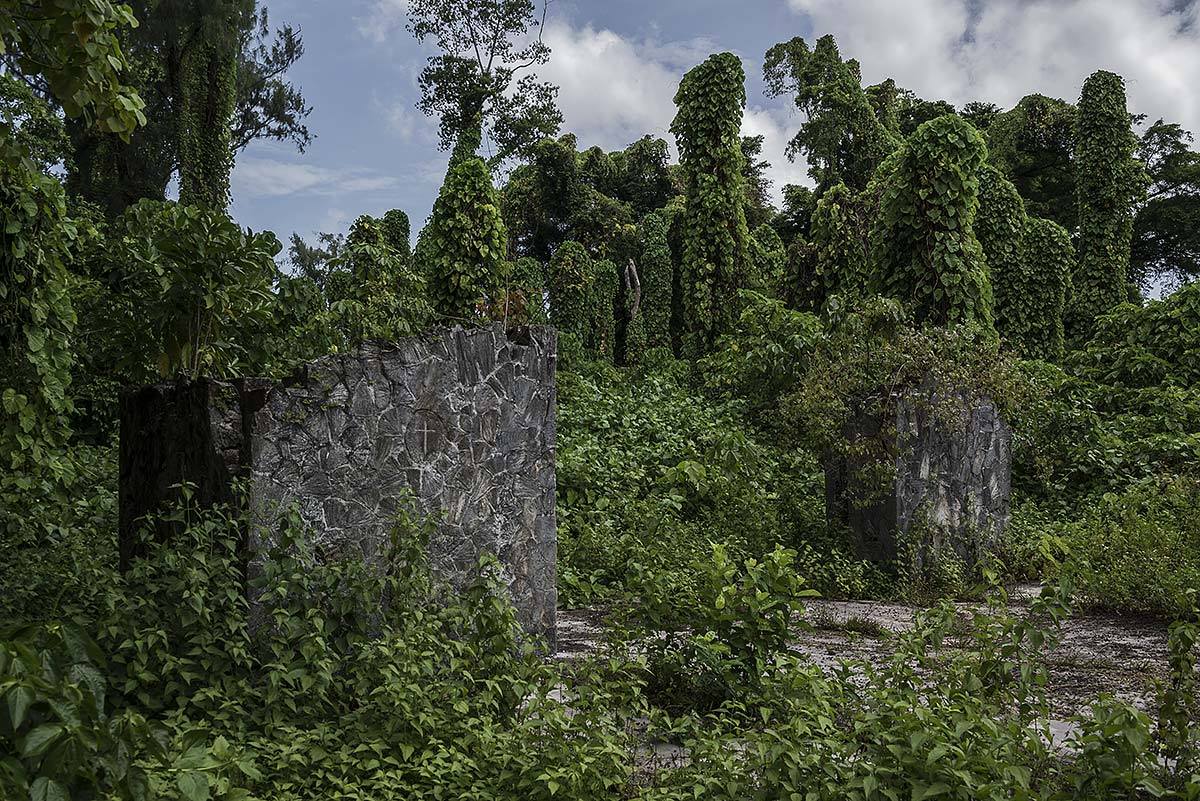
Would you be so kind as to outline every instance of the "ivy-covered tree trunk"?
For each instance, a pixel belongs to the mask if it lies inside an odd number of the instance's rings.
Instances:
[[[658,210],[649,214],[642,220],[639,233],[640,247],[640,258],[637,264],[640,287],[639,315],[642,321],[646,349],[657,348],[671,349],[671,316],[673,284],[673,266],[668,236],[669,226],[665,213]]]
[[[1130,297],[1129,268],[1135,201],[1143,190],[1143,170],[1134,157],[1137,141],[1132,130],[1123,79],[1114,73],[1099,70],[1085,81],[1078,106],[1075,151],[1078,221],[1078,257],[1073,278],[1074,293],[1070,317],[1070,336],[1075,341],[1084,342],[1094,329],[1097,317],[1110,311]]]
[[[181,72],[178,149],[180,178],[180,203],[224,209],[230,201],[230,176],[233,160],[230,123],[236,101],[236,51],[213,43],[199,43],[190,48],[183,58]]]
[[[583,357],[588,339],[592,311],[590,306],[595,278],[595,266],[584,248],[577,241],[566,241],[556,250],[550,264],[549,279],[550,303],[550,320],[558,330],[559,356],[566,364]]]
[[[979,211],[976,218],[975,231],[986,260],[993,290],[995,323],[998,333],[1009,340],[1020,339],[1032,306],[1040,301],[1027,296],[1028,284],[1023,256],[1022,241],[1026,230],[1027,216],[1023,202],[1015,186],[997,169],[990,165],[984,165],[980,171]]]
[[[740,134],[742,111],[745,104],[744,73],[740,59],[732,53],[720,53],[685,74],[675,98],[678,111],[670,129],[677,137],[686,196],[681,284],[685,324],[684,355],[695,358],[709,351],[719,335],[729,330],[738,317],[737,291],[744,285],[749,269],[749,234],[744,210],[743,163]]]

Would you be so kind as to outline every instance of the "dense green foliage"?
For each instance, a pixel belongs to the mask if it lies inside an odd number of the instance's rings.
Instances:
[[[346,232],[291,239],[290,269],[277,265],[278,238],[243,229],[225,213],[234,153],[259,136],[308,143],[303,97],[282,78],[303,47],[286,26],[271,46],[265,11],[251,1],[134,3],[134,14],[100,0],[0,3],[0,621],[0,797],[36,801],[315,801],[319,799],[914,799],[1200,799],[1200,488],[1200,289],[1189,283],[1147,303],[1130,286],[1195,275],[1197,156],[1180,126],[1158,121],[1136,144],[1119,77],[1097,72],[1078,105],[1030,94],[1012,109],[925,99],[887,79],[869,87],[830,37],[777,44],[765,57],[767,92],[793,97],[803,115],[789,152],[806,156],[816,187],[785,186],[777,210],[762,136],[743,136],[744,72],[736,55],[716,54],[683,77],[676,99],[677,166],[666,141],[647,135],[614,152],[558,134],[553,87],[519,71],[547,62],[544,9],[527,0],[411,0],[410,31],[438,47],[420,77],[423,110],[440,116],[443,148],[455,150],[432,215],[415,239],[404,211],[359,216]],[[486,556],[461,586],[444,586],[426,564],[427,536],[438,523],[400,503],[391,538],[371,561],[325,552],[294,509],[267,531],[243,508],[195,508],[191,489],[147,520],[140,554],[118,569],[118,392],[149,381],[288,375],[305,361],[445,325],[550,323],[559,333],[555,435],[558,600],[598,628],[584,655],[570,628],[556,660],[518,627],[501,566]],[[900,404],[940,417],[986,397],[1013,427],[1012,521],[973,563],[934,545],[942,530],[914,524],[887,560],[863,561],[844,510],[877,502],[896,486]],[[1058,644],[1071,605],[1160,618],[1167,638],[1160,686],[1133,705],[1103,695],[1073,714],[1047,692],[1066,665]],[[898,632],[804,608],[813,594],[924,604]],[[811,628],[855,630],[872,641],[865,658],[831,650]],[[1048,585],[1016,612],[1001,586],[1019,580]],[[1063,336],[1074,276],[1082,282],[1071,338]],[[182,203],[162,199],[178,172]],[[511,167],[497,192],[490,168]]]
[[[742,167],[743,163],[739,133],[745,100],[744,75],[740,60],[730,53],[716,54],[684,76],[674,100],[678,110],[671,128],[677,139],[686,197],[683,225],[688,232],[683,248],[680,280],[686,328],[683,351],[694,356],[705,353],[731,324],[736,314],[736,291],[745,285],[749,264],[749,237],[744,208]]]
[[[793,95],[796,105],[806,118],[799,131],[789,144],[789,154],[803,153],[808,163],[811,175],[820,193],[840,182],[855,190],[864,189],[880,163],[898,145],[896,133],[881,122],[863,89],[857,61],[843,61],[832,36],[822,36],[811,49],[800,37],[774,46],[767,52],[764,64],[764,80],[770,95]]]
[[[1030,215],[1050,219],[1069,230],[1074,228],[1077,220],[1076,171],[1074,162],[1077,113],[1074,106],[1065,101],[1034,94],[1022,98],[1013,109],[993,116],[986,124],[989,159],[1017,188]]]
[[[822,195],[812,216],[811,235],[815,258],[814,263],[815,283],[821,297],[841,296],[850,299],[861,297],[865,292],[869,279],[868,246],[863,237],[864,223],[861,215],[862,209],[857,200],[843,184],[837,184]],[[798,283],[804,280],[801,272],[797,277]]]

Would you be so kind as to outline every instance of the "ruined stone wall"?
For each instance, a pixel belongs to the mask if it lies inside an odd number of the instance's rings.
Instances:
[[[846,436],[888,438],[881,449],[894,468],[894,476],[879,493],[862,486],[859,472],[865,465],[848,463],[845,458],[830,458],[826,465],[827,511],[831,521],[848,527],[854,548],[860,557],[876,561],[896,560],[904,543],[915,547],[913,568],[921,569],[931,558],[953,557],[969,567],[975,565],[1008,525],[1011,475],[1011,430],[990,400],[925,388],[907,392],[895,401],[891,426],[881,425],[880,419],[861,419],[847,429]],[[854,498],[866,496],[872,502],[859,504]]]
[[[181,480],[207,482],[213,499],[229,496],[228,481],[244,478],[254,525],[248,545],[252,552],[261,548],[261,532],[270,532],[281,509],[295,507],[313,533],[318,551],[328,558],[353,555],[375,560],[385,546],[398,503],[410,492],[421,509],[439,520],[428,551],[435,573],[453,580],[465,578],[484,552],[498,555],[521,622],[530,631],[553,639],[556,599],[555,450],[555,336],[552,329],[536,327],[507,333],[499,327],[441,330],[393,344],[366,343],[352,353],[318,358],[285,383],[259,379],[150,387],[122,400],[122,541],[131,542],[133,520],[162,503],[168,486]]]

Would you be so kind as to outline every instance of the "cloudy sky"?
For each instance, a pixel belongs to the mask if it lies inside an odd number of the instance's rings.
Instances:
[[[576,132],[581,149],[596,144],[616,150],[648,132],[671,141],[672,98],[681,75],[712,52],[733,51],[743,59],[748,77],[744,133],[766,135],[765,153],[776,185],[807,180],[803,163],[788,163],[782,151],[800,122],[790,102],[763,96],[760,65],[767,47],[796,35],[811,39],[831,32],[844,54],[861,60],[865,84],[889,77],[929,99],[986,100],[1007,108],[1025,94],[1036,92],[1075,101],[1084,76],[1097,69],[1110,69],[1126,77],[1132,111],[1177,121],[1200,135],[1200,0],[551,0],[546,36],[553,55],[540,74],[558,85],[565,130]],[[302,29],[307,53],[291,73],[314,109],[308,124],[318,138],[303,156],[285,144],[254,144],[241,154],[233,177],[234,215],[244,226],[273,230],[285,241],[291,232],[344,231],[356,215],[403,208],[417,229],[427,217],[445,170],[447,155],[437,150],[436,123],[413,108],[419,94],[415,80],[428,54],[405,30],[405,0],[266,0],[274,23],[286,21]]]

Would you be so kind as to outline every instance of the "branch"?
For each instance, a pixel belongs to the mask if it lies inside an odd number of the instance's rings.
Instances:
[[[627,286],[633,291],[632,307],[629,311],[629,315],[628,319],[631,321],[637,319],[640,312],[641,292],[640,280],[634,259],[630,258],[625,269],[625,275]]]

